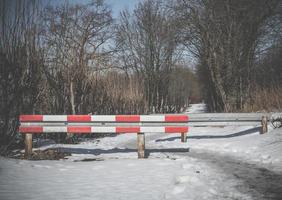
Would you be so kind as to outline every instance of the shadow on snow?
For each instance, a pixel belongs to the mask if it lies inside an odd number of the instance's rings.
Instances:
[[[225,135],[207,135],[191,136],[187,136],[187,139],[214,139],[227,138],[231,138],[245,135],[252,134],[256,133],[256,132],[260,131],[261,127],[257,127],[250,129],[246,130],[231,134]],[[174,141],[175,140],[180,139],[180,137],[168,137],[170,138],[160,139],[156,140],[156,142],[170,141]]]
[[[59,151],[67,153],[76,154],[90,154],[97,155],[106,154],[125,153],[130,153],[134,152],[137,153],[137,149],[122,148],[104,149],[94,149],[76,148],[69,148],[62,147],[58,148],[55,148]],[[146,149],[145,152],[145,156],[148,157],[149,157],[150,153],[184,153],[189,152],[189,148],[167,148],[163,149]]]

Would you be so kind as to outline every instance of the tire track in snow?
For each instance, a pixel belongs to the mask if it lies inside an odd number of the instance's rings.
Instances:
[[[237,187],[238,191],[242,193],[249,194],[255,199],[261,199],[282,200],[282,175],[259,166],[238,160],[229,156],[223,156],[218,154],[214,154],[205,152],[189,152],[186,156],[192,157],[201,160],[206,163],[217,167],[221,169],[223,173],[228,174],[233,178],[239,180]]]

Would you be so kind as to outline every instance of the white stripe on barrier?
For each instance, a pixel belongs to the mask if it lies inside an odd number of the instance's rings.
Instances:
[[[67,115],[43,115],[43,121],[63,121],[63,122],[67,121]]]
[[[91,117],[91,121],[96,122],[115,122],[116,120],[116,119],[115,115],[92,115]]]
[[[157,122],[161,122],[165,121],[165,117],[164,115],[162,116],[156,116],[158,115],[154,116],[140,115],[140,121],[145,122],[152,122],[156,121]]]
[[[140,132],[145,133],[165,133],[165,127],[141,127],[140,130]]]
[[[116,127],[91,127],[91,132],[94,133],[115,133],[116,131]]]
[[[67,132],[67,127],[66,126],[64,127],[49,126],[45,127],[47,126],[43,127],[43,132]]]
[[[148,127],[144,126],[138,127],[140,126],[116,126],[118,127],[112,126],[101,127],[81,126],[20,126],[19,129],[21,133],[29,133],[27,132],[36,133],[45,133],[43,132],[50,133],[66,132],[81,133],[140,133],[138,132],[147,133],[179,133],[186,132],[188,131],[188,127],[182,126],[168,126],[164,127],[156,126],[152,126]]]

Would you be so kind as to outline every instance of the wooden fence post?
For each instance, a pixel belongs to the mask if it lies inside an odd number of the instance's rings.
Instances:
[[[186,144],[187,140],[187,133],[185,132],[186,133],[181,133],[181,142],[185,142]]]
[[[32,153],[32,134],[30,133],[26,133],[25,136],[25,158],[29,159],[31,157]]]
[[[138,158],[145,158],[145,134],[143,133],[137,133],[137,142],[138,154]]]
[[[268,120],[266,116],[263,116],[261,122],[262,127],[261,128],[261,134],[267,133],[268,129],[268,123],[267,125]]]

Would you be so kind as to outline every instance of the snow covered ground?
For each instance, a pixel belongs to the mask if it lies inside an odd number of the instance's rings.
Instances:
[[[125,134],[114,137],[109,137],[86,141],[76,145],[65,145],[59,144],[45,146],[41,149],[52,148],[58,148],[62,151],[73,153],[67,160],[53,161],[31,161],[0,158],[0,199],[6,200],[23,199],[101,199],[105,200],[112,199],[193,199],[282,199],[282,129],[273,130],[266,134],[260,136],[258,127],[192,127],[189,132],[187,143],[180,143],[180,135],[174,134],[146,134],[146,149],[147,159],[137,159],[136,144],[136,134]],[[204,112],[205,108],[204,104],[194,104],[187,112]],[[101,160],[102,161],[83,162],[84,158]]]

